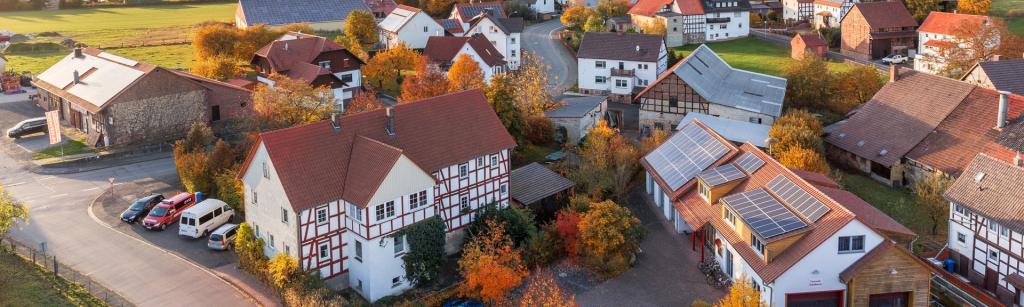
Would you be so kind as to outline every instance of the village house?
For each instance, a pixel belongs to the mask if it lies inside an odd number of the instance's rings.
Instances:
[[[856,0],[814,0],[812,4],[813,16],[811,26],[816,29],[825,28],[840,28],[840,21],[845,14],[849,12],[853,5],[860,2]]]
[[[331,89],[334,97],[337,109],[343,111],[347,102],[361,91],[362,83],[361,66],[365,64],[362,60],[333,41],[319,36],[294,32],[288,32],[280,38],[261,48],[253,56],[250,63],[257,72],[257,81],[271,87],[276,83],[270,77],[276,75],[303,82],[316,87],[324,86]]]
[[[425,48],[428,38],[434,36],[445,36],[445,29],[425,12],[417,8],[404,5],[398,5],[378,26],[380,31],[379,36],[380,44],[385,48],[392,48],[403,42],[408,48],[419,49]]]
[[[782,0],[783,6],[783,13],[782,17],[784,21],[791,21],[795,22],[802,21],[811,21],[814,17],[814,7],[815,9],[814,0]]]
[[[573,145],[578,144],[586,135],[589,130],[596,125],[599,120],[605,120],[607,111],[607,96],[584,96],[582,97],[574,97],[562,99],[559,106],[553,109],[544,112],[545,116],[551,120],[555,127],[555,139]]]
[[[865,61],[875,60],[886,56],[898,54],[907,56],[911,55],[911,49],[916,48],[917,28],[918,24],[901,2],[896,1],[890,2],[879,2],[857,3],[840,19],[841,37],[841,53],[846,56]]]
[[[968,83],[907,69],[896,70],[893,66],[890,70],[890,81],[869,100],[843,120],[825,128],[827,153],[834,161],[840,161],[890,186],[908,186],[918,179],[938,172],[951,177],[958,177],[978,152],[1010,160],[1015,156],[1013,152],[995,142],[1010,119],[1019,116],[1024,110],[1024,97],[977,86]]]
[[[1022,293],[1024,289],[1024,255],[1021,250],[1024,239],[1024,225],[1021,221],[1020,214],[1024,208],[1024,171],[1019,160],[1013,163],[982,154],[976,156],[961,176],[954,181],[944,195],[949,202],[949,223],[947,248],[951,252],[949,258],[954,261],[956,273],[968,279],[973,283],[994,294],[1008,306],[1024,304]]]
[[[686,57],[633,97],[633,102],[640,105],[639,122],[641,131],[653,129],[673,130],[685,115],[692,112],[706,114],[727,119],[766,125],[772,125],[777,117],[781,115],[787,80],[782,78],[733,68],[705,45],[701,45]]]
[[[749,17],[751,6],[749,0],[638,0],[628,11],[636,28],[641,29],[655,23],[664,25],[666,30],[665,37],[666,42],[669,47],[739,38],[749,36]]]
[[[46,111],[58,110],[62,123],[86,135],[88,146],[105,147],[115,147],[158,143],[176,139],[184,135],[195,122],[215,123],[225,119],[246,117],[252,113],[251,91],[230,84],[164,68],[111,54],[95,48],[76,48],[68,55],[38,75],[31,83],[40,90],[35,102]]]
[[[791,58],[798,60],[803,59],[808,54],[824,59],[828,51],[828,45],[818,34],[801,34],[797,33],[792,39],[790,43],[791,47]]]
[[[399,5],[393,0],[363,0],[366,5],[374,16],[378,23],[381,21],[395,9]]]
[[[645,189],[658,215],[667,220],[677,232],[690,238],[692,251],[701,253],[700,259],[714,260],[731,280],[749,279],[763,302],[774,306],[929,306],[930,267],[902,246],[916,237],[914,233],[853,194],[840,189],[839,185],[824,175],[788,169],[751,144],[736,146],[697,120],[683,126],[662,145],[640,160],[645,172]]]
[[[770,152],[769,139],[769,133],[771,126],[736,120],[695,112],[689,112],[683,118],[675,127],[684,127],[688,124],[694,121],[699,121],[705,126],[713,130],[725,139],[737,146],[748,143],[759,148]]]
[[[489,82],[490,78],[495,74],[508,71],[508,65],[506,60],[482,34],[477,34],[468,37],[438,36],[430,37],[423,52],[424,57],[432,64],[438,66],[440,70],[446,73],[458,58],[461,55],[465,54],[470,56],[480,67],[484,74],[484,81]]]
[[[525,0],[529,3],[529,7],[537,14],[543,16],[552,14],[556,12],[555,2],[558,0]]]
[[[914,59],[914,69],[932,74],[940,74],[945,67],[945,61],[941,53],[943,49],[958,48],[966,48],[965,44],[956,38],[956,32],[972,28],[976,29],[989,25],[989,16],[986,16],[932,11],[918,29],[918,41],[917,54]],[[962,76],[965,72],[949,72],[954,75]],[[998,45],[998,41],[994,41],[995,47]]]
[[[319,31],[343,31],[344,23],[349,13],[355,10],[371,11],[364,0],[314,0],[292,1],[266,0],[239,0],[235,15],[235,25],[242,29],[252,26],[262,24],[271,27],[278,27],[292,24],[303,23]]]
[[[964,74],[961,80],[975,85],[1000,91],[1007,91],[1019,95],[1024,95],[1024,59],[1017,59],[1003,60],[996,54],[990,61],[980,62],[976,64]]]
[[[269,258],[281,252],[299,260],[302,270],[316,272],[329,284],[339,288],[350,287],[371,302],[387,296],[400,294],[413,286],[406,278],[402,257],[411,244],[404,236],[391,235],[414,223],[438,216],[447,226],[446,252],[453,253],[460,248],[464,232],[477,210],[489,204],[507,208],[509,201],[509,154],[516,144],[488,103],[482,91],[472,90],[444,95],[390,107],[260,134],[239,171],[245,193],[246,220],[265,243],[265,253]]]
[[[627,15],[628,16],[614,16],[607,19],[606,23],[608,32],[627,32],[631,30],[635,30],[632,23],[631,17]]]
[[[509,69],[518,70],[522,55],[521,36],[525,23],[522,17],[507,17],[501,6],[501,2],[481,2],[481,3],[456,4],[448,18],[455,23],[441,22],[445,29],[454,35],[467,37],[479,34],[484,35],[487,39],[500,53],[506,61]],[[456,28],[454,23],[459,24]]]
[[[661,35],[614,32],[588,32],[583,35],[577,55],[578,67],[578,87],[582,94],[609,95],[610,101],[626,103],[631,100],[632,94],[653,82],[667,67],[668,50]]]

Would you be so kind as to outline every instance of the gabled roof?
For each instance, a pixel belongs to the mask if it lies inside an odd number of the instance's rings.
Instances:
[[[627,14],[646,16],[650,17],[655,15],[658,12],[667,6],[672,4],[676,0],[639,0],[628,10]]]
[[[397,33],[410,21],[418,14],[422,12],[420,9],[404,5],[399,5],[379,23],[379,28],[385,31],[393,33]]]
[[[365,63],[331,40],[319,36],[294,32],[288,32],[280,38],[261,48],[253,56],[253,63],[258,58],[264,58],[273,72],[279,73],[294,79],[309,82],[323,75],[332,75],[332,69],[344,69],[341,67],[323,68],[312,62],[321,54],[325,52],[342,51],[346,53],[360,65]]]
[[[794,40],[800,39],[804,43],[806,47],[811,48],[809,47],[827,46],[827,44],[819,35],[815,34],[799,34],[794,36]]]
[[[888,1],[886,2],[867,2],[854,4],[854,9],[859,10],[865,21],[871,28],[890,28],[913,27],[919,26],[917,22],[902,3],[899,1]],[[846,14],[841,18],[844,20],[850,14]]]
[[[1005,126],[996,140],[996,143],[1004,147],[1017,152],[1024,152],[1024,115],[1012,121],[1006,126]]]
[[[1020,95],[1024,95],[1024,59],[1011,59],[1005,60],[980,62],[974,66],[971,70],[977,69],[981,69],[991,82],[996,90],[1008,91]],[[961,80],[965,80],[971,71],[968,71]]]
[[[738,149],[733,144],[712,130],[699,120],[695,120],[681,126],[660,146],[643,157],[640,161],[641,165],[649,172],[656,183],[673,199],[679,196],[695,183],[693,179],[701,172],[722,164],[738,153]]]
[[[961,176],[954,181],[946,191],[944,195],[947,200],[965,207],[976,213],[993,220],[1018,232],[1024,230],[1024,222],[1021,218],[1024,213],[1024,183],[1024,169],[994,158],[984,154],[978,154]]]
[[[467,44],[481,57],[486,64],[492,67],[506,64],[504,58],[492,44],[483,35],[478,33],[468,37],[444,36],[435,36],[429,37],[423,53],[431,62],[447,64],[453,62]]]
[[[615,32],[586,32],[583,36],[577,56],[579,58],[616,60],[646,62],[658,62],[664,45],[663,36],[659,35],[633,33]]]
[[[585,96],[581,97],[573,97],[562,99],[557,108],[544,112],[545,116],[551,118],[578,118],[583,117],[598,107],[607,100],[607,96]]]
[[[521,167],[510,172],[510,197],[520,203],[529,205],[543,199],[574,187],[575,183],[542,165],[535,162]]]
[[[330,119],[284,129],[262,133],[243,165],[240,173],[245,174],[260,144],[265,147],[290,204],[297,211],[340,199],[364,206],[377,190],[383,171],[394,163],[400,153],[427,172],[435,172],[445,167],[514,147],[516,142],[507,132],[480,90],[469,90],[397,105],[392,108],[394,135],[386,133],[386,110],[377,110],[341,117],[339,130],[333,129]]]
[[[365,4],[370,10],[372,12],[376,14],[385,15],[389,14],[397,7],[397,3],[393,0],[362,0]]]
[[[654,82],[638,93],[635,97],[640,97],[653,88],[670,75],[674,74],[679,77],[705,99],[712,103],[777,117],[781,115],[787,80],[782,78],[733,68],[706,45],[701,45],[673,67],[664,73]]]
[[[108,103],[127,90],[146,75],[159,68],[153,65],[121,57],[93,48],[82,48],[80,57],[76,57],[74,52],[69,54],[37,76],[36,84],[52,92],[63,94],[64,98],[72,100],[92,112],[96,112],[106,107]],[[74,82],[74,76],[77,72],[80,82]]]
[[[460,34],[464,32],[460,22],[456,19],[435,19],[448,33],[455,34]]]
[[[242,13],[248,25],[266,24],[273,26],[296,23],[310,23],[335,22],[345,20],[350,12],[354,10],[370,10],[362,0],[297,0],[291,1],[269,0],[239,0],[239,9]]]
[[[937,11],[932,11],[922,23],[918,29],[919,32],[926,32],[947,35],[954,35],[957,27],[964,25],[968,27],[979,28],[988,22],[989,18],[985,16],[966,14],[952,13]]]
[[[695,120],[699,120],[704,124],[726,139],[736,143],[750,143],[761,148],[767,148],[766,140],[768,139],[771,126],[747,122],[728,119],[711,115],[694,112],[690,112],[676,125],[680,127]]]
[[[494,25],[505,34],[520,33],[523,31],[525,24],[524,19],[520,17],[504,18],[506,17],[498,17],[486,14],[482,14],[472,17],[469,21],[469,31],[477,27],[483,20],[487,19],[491,20]]]
[[[920,263],[920,260],[915,256],[901,247],[898,246],[890,240],[884,240],[870,251],[852,264],[839,274],[839,279],[844,283],[848,283],[863,269],[869,266],[870,264],[879,259],[889,252],[892,251],[902,252],[906,256],[915,260]],[[921,265],[927,267],[926,263]]]
[[[488,11],[493,13],[496,17],[503,18],[507,16],[503,10],[501,2],[483,2],[477,3],[457,4],[453,9],[453,14],[457,12],[463,23],[468,23],[473,18]]]
[[[908,69],[899,69],[899,81],[886,83],[872,98],[846,119],[830,126],[825,141],[844,150],[889,167],[897,162],[926,137],[970,94],[975,86],[954,80]]]

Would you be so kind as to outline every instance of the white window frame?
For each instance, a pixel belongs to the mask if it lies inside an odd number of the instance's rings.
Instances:
[[[356,220],[361,224],[363,223],[363,213],[362,208],[360,208],[354,204],[349,203],[349,211],[353,212],[352,217]]]
[[[865,252],[866,239],[866,235],[854,235],[852,236],[840,236],[838,239],[837,250],[839,254],[861,253]],[[859,250],[854,248],[854,243],[856,238],[860,238],[860,246]],[[847,249],[844,250],[842,246],[844,240],[848,241],[847,242]]]
[[[751,245],[754,250],[759,252],[762,256],[765,252],[765,245],[762,240],[760,240],[752,231],[751,236]]]
[[[614,85],[618,88],[627,88],[628,86],[628,81],[626,80],[620,79],[616,79],[615,82],[616,84]]]
[[[360,262],[362,262],[362,242],[357,240],[355,240],[354,247],[354,259]]]
[[[269,179],[270,177],[269,167],[267,162],[265,161],[262,162],[263,173],[263,177]]]
[[[708,186],[704,184],[698,184],[699,186],[699,194],[704,200],[708,200],[709,196],[710,190]]]
[[[317,224],[323,224],[327,222],[328,220],[329,214],[327,206],[322,208],[319,208],[315,210]]]
[[[323,242],[318,245],[318,258],[320,261],[331,260],[330,242]],[[325,256],[325,252],[326,250],[326,254]]]
[[[283,207],[281,209],[281,219],[282,223],[287,224],[289,223],[289,215],[287,210]]]
[[[377,222],[389,219],[395,216],[396,213],[394,201],[388,201],[384,203],[375,206],[375,217]]]
[[[595,61],[595,68],[602,69],[607,67],[607,65],[606,61]]]
[[[498,168],[499,164],[499,158],[497,154],[492,154],[490,157],[491,167],[494,168]]]
[[[401,236],[393,237],[394,251],[395,256],[398,256],[404,254],[406,250],[405,243],[405,235]]]
[[[462,180],[468,179],[469,176],[468,163],[463,163],[458,166],[459,175],[459,179]]]
[[[469,199],[468,195],[461,195],[459,199],[460,210],[465,210],[469,208],[470,206]]]
[[[957,241],[961,243],[961,244],[965,244],[966,242],[966,234],[959,232],[957,232]]]
[[[258,204],[258,192],[256,188],[254,186],[251,190],[251,195],[252,195],[251,199],[251,203],[255,205]]]
[[[399,275],[398,277],[394,277],[392,280],[392,288],[396,288],[402,285],[401,277]]]
[[[320,61],[318,62],[318,66],[322,68],[327,69],[329,70],[331,67],[331,61],[327,60],[328,61]]]

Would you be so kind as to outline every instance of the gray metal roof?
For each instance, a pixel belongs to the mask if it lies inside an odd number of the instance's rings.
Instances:
[[[574,182],[552,171],[543,165],[536,163],[532,163],[511,171],[510,176],[510,193],[511,198],[523,204],[531,204],[558,193],[569,189],[575,186]]]
[[[987,75],[994,87],[998,90],[1011,92],[1020,95],[1024,95],[1024,59],[1012,59],[1006,60],[982,62],[978,64],[984,71],[985,75]]]
[[[293,0],[289,1],[275,0],[240,0],[239,3],[247,24],[252,25],[260,24],[279,25],[294,23],[313,23],[339,21],[346,19],[349,13],[354,10],[370,10],[362,0]]]
[[[560,103],[561,105],[559,108],[545,112],[545,115],[550,118],[579,118],[584,116],[602,104],[607,98],[607,96],[585,96],[581,97],[564,98]]]
[[[674,72],[703,97],[713,103],[777,117],[781,115],[787,80],[782,78],[733,68],[723,60],[706,45],[701,45],[683,60],[674,68]]]
[[[766,140],[768,139],[771,126],[741,121],[733,120],[695,112],[690,112],[681,120],[677,127],[681,127],[691,122],[695,119],[699,120],[729,141],[741,143],[749,143],[760,148],[767,148]]]
[[[663,36],[659,35],[634,33],[614,32],[586,32],[581,40],[577,58],[651,62],[657,62],[660,58],[662,49],[665,46]]]

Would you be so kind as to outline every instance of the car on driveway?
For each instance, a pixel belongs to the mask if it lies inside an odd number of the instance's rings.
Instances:
[[[233,209],[223,201],[211,198],[202,201],[195,205],[188,208],[181,214],[179,223],[178,234],[196,239],[207,235],[220,226],[229,222],[234,215]]]
[[[130,224],[137,222],[140,218],[145,216],[149,213],[151,209],[165,199],[162,194],[156,194],[144,197],[135,202],[120,215],[121,220]]]
[[[885,63],[900,64],[905,63],[910,59],[906,56],[902,55],[889,55],[881,60]]]
[[[38,133],[46,133],[47,131],[46,119],[43,117],[38,118],[33,118],[24,120],[16,124],[11,128],[7,130],[7,137],[16,139],[28,135]]]
[[[170,198],[165,199],[152,209],[141,224],[148,229],[164,229],[171,224],[177,222],[182,212],[189,207],[195,204],[196,198],[194,194],[188,193],[181,193]]]
[[[224,250],[228,250],[233,244],[239,225],[237,224],[224,224],[211,233],[207,244],[210,249],[223,251]]]

